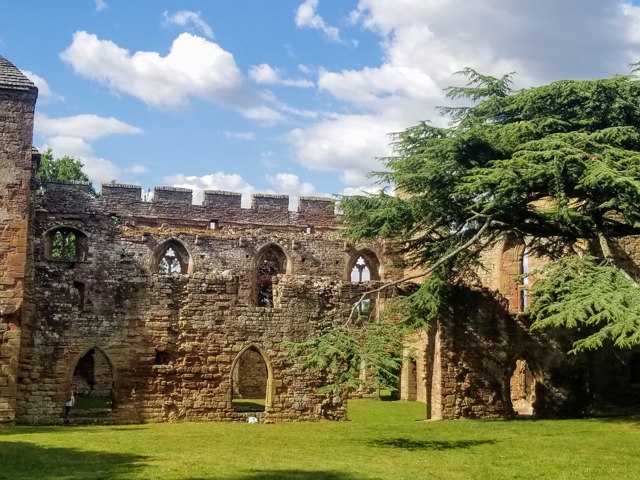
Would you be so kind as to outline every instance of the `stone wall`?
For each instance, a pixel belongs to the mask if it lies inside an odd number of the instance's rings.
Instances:
[[[0,57],[0,277],[0,421],[12,421],[16,414],[16,396],[18,369],[21,340],[22,316],[24,312],[25,282],[28,275],[27,267],[29,256],[28,239],[32,189],[32,175],[38,158],[32,154],[33,121],[37,90],[35,86],[4,58]]]
[[[93,348],[104,353],[112,368],[114,410],[111,416],[117,421],[163,421],[177,419],[234,420],[247,414],[233,410],[233,390],[256,382],[236,376],[247,351],[262,362],[267,371],[264,418],[283,420],[344,417],[343,398],[317,393],[324,380],[318,375],[301,375],[294,371],[282,342],[301,340],[345,319],[354,300],[377,282],[351,283],[348,270],[363,248],[347,244],[336,232],[339,223],[329,199],[302,199],[298,212],[289,212],[287,196],[254,195],[251,209],[241,209],[238,195],[227,192],[208,192],[202,205],[191,205],[191,192],[173,188],[156,188],[152,202],[143,202],[134,186],[105,185],[101,198],[90,197],[87,184],[49,184],[35,211],[33,243],[34,247],[33,318],[22,352],[20,387],[18,394],[18,421],[26,423],[55,423],[61,421],[63,405],[72,388],[72,377],[79,360]],[[256,294],[257,270],[256,260],[267,249],[274,249],[285,256],[286,269],[273,277],[273,307],[259,306]],[[59,231],[74,232],[78,250],[73,258],[56,258],[51,238]],[[185,263],[183,273],[160,274],[158,264],[170,245]],[[367,255],[379,258],[378,267],[386,279],[400,274],[384,256],[381,245],[367,245]]]

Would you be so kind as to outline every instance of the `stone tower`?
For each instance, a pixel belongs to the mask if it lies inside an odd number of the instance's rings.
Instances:
[[[33,155],[32,144],[34,113],[38,90],[34,84],[6,59],[0,56],[0,422],[10,422],[15,419],[18,363],[20,350],[23,303],[25,296],[25,277],[27,270],[29,226],[32,193],[31,184],[37,164],[37,156]]]

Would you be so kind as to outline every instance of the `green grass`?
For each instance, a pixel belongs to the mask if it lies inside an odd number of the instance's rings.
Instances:
[[[351,400],[349,412],[350,422],[316,422],[249,425],[245,423],[186,423],[121,426],[59,427],[9,427],[0,429],[0,479],[23,480],[29,479],[58,480],[68,479],[259,480],[454,479],[523,479],[583,480],[596,479],[640,479],[640,418],[551,421],[471,421],[437,422],[417,421],[424,416],[424,404],[370,400]]]

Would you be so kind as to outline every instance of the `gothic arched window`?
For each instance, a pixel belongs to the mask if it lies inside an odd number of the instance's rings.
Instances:
[[[157,273],[166,275],[183,274],[187,274],[189,270],[189,255],[185,247],[177,241],[170,241],[164,245],[157,257],[156,266]]]
[[[349,279],[351,282],[358,283],[366,282],[372,280],[377,280],[380,278],[379,273],[379,262],[375,254],[369,251],[362,251],[355,254],[349,264]]]
[[[287,258],[281,248],[275,245],[270,245],[264,249],[257,258],[256,269],[256,277],[257,305],[265,307],[273,307],[273,276],[287,272],[286,271]]]

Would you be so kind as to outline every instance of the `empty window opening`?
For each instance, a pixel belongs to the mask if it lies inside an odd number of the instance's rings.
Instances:
[[[258,258],[257,265],[257,302],[258,306],[269,307],[274,307],[273,290],[273,276],[285,273],[286,269],[286,257],[284,253],[279,247],[271,246],[264,251]]]
[[[120,223],[120,219],[117,214],[110,214],[108,218],[108,222],[110,227],[115,227],[119,225]]]
[[[80,310],[84,309],[85,291],[85,284],[79,281],[74,281],[73,284],[72,293],[77,305]]]
[[[156,349],[155,352],[155,362],[154,360],[155,365],[167,365],[170,363],[170,359],[169,352],[165,349]]]
[[[532,416],[534,413],[534,405],[536,398],[536,381],[534,376],[527,363],[524,359],[518,359],[514,370],[510,379],[510,393],[511,401],[514,412],[520,416]]]
[[[212,230],[216,230],[220,228],[219,224],[219,220],[215,219],[209,221],[209,228]]]
[[[351,271],[351,281],[356,283],[360,283],[372,280],[371,279],[371,270],[368,264],[365,260],[363,256],[359,256],[356,261]]]
[[[111,366],[106,356],[98,349],[94,348],[88,351],[78,362],[74,370],[72,381],[72,388],[75,398],[75,405],[70,415],[78,417],[97,418],[107,416],[113,408],[114,390],[114,381]]]
[[[188,272],[189,262],[189,257],[185,248],[175,242],[171,242],[161,253],[157,266],[157,273],[168,275],[179,274],[185,274]]]
[[[311,234],[315,233],[315,229],[313,225],[308,225],[305,229],[305,233],[307,234]]]
[[[266,362],[258,350],[254,348],[249,348],[243,352],[236,362],[232,375],[232,404],[235,411],[264,411],[268,387],[268,370]]]
[[[370,317],[373,311],[373,300],[365,298],[356,302],[353,307],[357,310],[358,316],[365,317]]]
[[[59,228],[49,233],[46,238],[45,243],[45,253],[48,258],[53,260],[76,261],[83,261],[86,256],[86,236],[80,232],[69,228]]]

